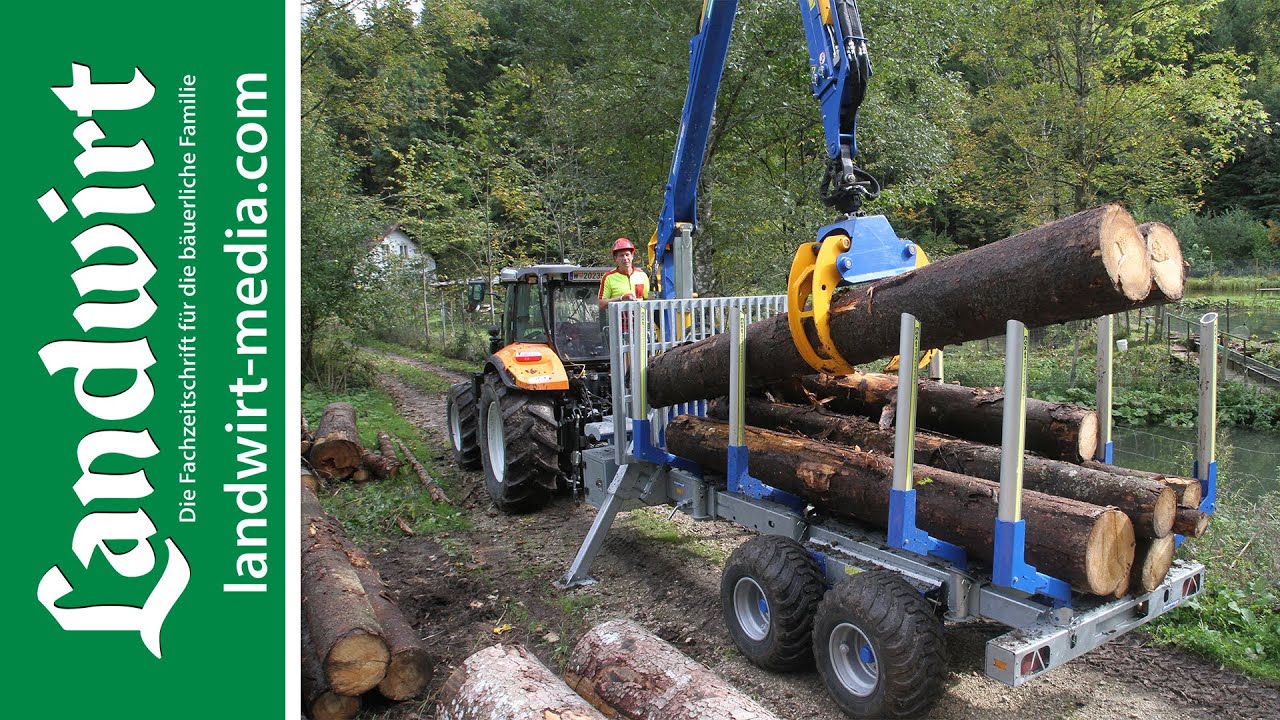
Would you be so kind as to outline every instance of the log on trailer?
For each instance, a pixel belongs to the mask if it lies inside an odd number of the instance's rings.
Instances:
[[[313,440],[309,456],[312,466],[320,476],[329,479],[346,479],[360,466],[362,448],[357,431],[356,412],[353,406],[348,403],[332,403],[325,408]]]
[[[887,525],[893,459],[884,456],[766,430],[747,428],[746,437],[752,476],[769,485],[804,498],[822,510],[883,527]],[[1132,523],[1121,511],[1026,490],[1022,498],[1022,515],[1027,525],[1025,558],[1041,572],[1063,580],[1079,591],[1108,596],[1130,575],[1135,539]],[[976,558],[991,557],[999,484],[917,464],[912,467],[917,491],[917,525],[939,539],[959,545]],[[725,472],[728,443],[728,425],[687,415],[672,420],[666,430],[668,451],[716,471]]]
[[[1003,334],[1007,319],[1017,319],[1032,327],[1090,318],[1155,303],[1147,300],[1152,284],[1152,271],[1146,248],[1131,216],[1117,204],[1100,206],[878,282],[842,290],[833,299],[829,324],[836,349],[852,365],[897,354],[901,312],[911,312],[921,322],[921,345],[931,348]],[[729,335],[721,334],[659,354],[649,362],[648,401],[654,408],[727,395],[730,359]],[[747,367],[749,382],[756,385],[813,372],[793,343],[785,313],[749,325],[747,333]]]
[[[566,666],[565,677],[567,684],[607,716],[635,720],[779,720],[776,716],[707,668],[631,620],[614,620],[597,625],[584,635],[576,646]]]
[[[1004,405],[1004,390],[980,388],[922,380],[918,384],[916,419],[919,427],[982,443],[997,444],[1001,443]],[[790,402],[803,404],[808,399],[841,413],[878,417],[884,408],[897,405],[897,376],[875,373],[856,373],[843,377],[812,375],[781,381],[770,386],[770,392]],[[1075,462],[1094,457],[1098,440],[1098,420],[1095,411],[1079,406],[1027,398],[1025,449],[1049,458]]]
[[[473,653],[452,673],[438,692],[435,717],[439,720],[605,720],[603,716],[523,647],[498,644]]]
[[[1179,507],[1172,528],[1172,532],[1186,537],[1197,538],[1201,537],[1207,529],[1210,519],[1209,515],[1195,508]]]
[[[1160,482],[1174,490],[1179,505],[1184,507],[1198,508],[1201,502],[1203,489],[1199,481],[1193,478],[1167,475],[1108,464],[1093,460],[1087,460],[1080,463],[1082,467],[1111,473],[1143,478]]]
[[[361,703],[359,696],[340,695],[334,692],[325,677],[320,660],[316,656],[307,623],[303,621],[301,628],[301,684],[303,707],[305,713],[312,720],[351,720],[359,711]]]
[[[323,511],[315,494],[303,486],[301,492],[301,571],[302,617],[309,625],[316,653],[320,660],[325,678],[336,694],[357,695],[376,687],[384,677],[390,657],[381,627],[365,590],[347,554],[347,542],[340,526]]]
[[[1099,505],[1116,507],[1129,516],[1137,536],[1151,538],[1169,535],[1177,507],[1174,491],[1158,482],[1086,469],[1071,463],[1030,456],[1023,458],[1023,482],[1026,489]],[[794,431],[805,436],[858,447],[892,457],[895,447],[895,431],[881,428],[864,418],[828,412],[818,408],[770,402],[752,396],[746,403],[746,422],[761,428]],[[924,433],[916,433],[914,463],[999,482],[1001,465],[1001,448]],[[707,414],[720,420],[728,417],[725,403],[713,402]]]
[[[1154,590],[1163,581],[1172,565],[1176,544],[1173,534],[1162,538],[1152,539],[1139,539],[1136,545],[1134,562],[1127,588],[1129,593],[1145,593]]]

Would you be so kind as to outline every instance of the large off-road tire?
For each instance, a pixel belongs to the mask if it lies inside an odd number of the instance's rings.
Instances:
[[[946,665],[945,641],[942,624],[918,590],[897,572],[874,570],[853,575],[827,592],[817,609],[813,631],[813,646],[817,666],[831,697],[846,714],[858,718],[909,718],[923,716],[941,693]]]
[[[559,474],[559,447],[554,405],[551,397],[509,388],[496,376],[491,375],[484,381],[479,401],[479,427],[480,445],[486,488],[495,504],[502,511],[515,513],[533,511],[543,506],[556,488]]]
[[[721,581],[721,601],[723,617],[734,643],[747,659],[761,668],[773,671],[792,671],[806,669],[813,666],[811,636],[815,610],[824,592],[823,578],[817,564],[801,544],[788,537],[765,535],[752,538],[737,548],[726,562]]]
[[[448,391],[446,404],[449,438],[454,460],[460,468],[474,470],[481,467],[481,452],[478,439],[477,399],[471,382],[464,382],[453,385]]]

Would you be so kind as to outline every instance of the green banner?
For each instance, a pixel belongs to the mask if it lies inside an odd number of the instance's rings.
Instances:
[[[295,534],[285,495],[298,470],[286,466],[286,423],[288,286],[287,231],[295,225],[286,194],[290,147],[286,61],[289,9],[273,3],[67,3],[11,7],[3,50],[10,77],[4,136],[10,144],[5,216],[16,261],[10,294],[7,427],[14,548],[4,600],[13,617],[9,681],[17,706],[8,717],[297,717],[295,698],[287,695],[286,597],[297,562],[285,549]]]

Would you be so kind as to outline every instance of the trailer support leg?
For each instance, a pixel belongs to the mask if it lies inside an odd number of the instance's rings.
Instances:
[[[665,467],[654,471],[639,463],[633,463],[619,468],[610,484],[605,498],[574,560],[566,574],[553,583],[557,588],[566,589],[593,584],[595,580],[588,574],[623,503],[627,500],[642,497],[646,489],[658,475],[665,474]]]

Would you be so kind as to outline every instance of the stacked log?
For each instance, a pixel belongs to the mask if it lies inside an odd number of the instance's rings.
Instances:
[[[669,644],[630,620],[616,620],[600,624],[584,635],[575,648],[566,666],[565,677],[567,684],[607,716],[632,720],[779,720],[776,716],[701,664],[691,659]]]
[[[1087,210],[997,242],[940,260],[907,273],[862,286],[843,289],[833,298],[829,325],[836,349],[848,363],[859,364],[897,353],[901,313],[910,312],[921,322],[921,346],[936,347],[1002,334],[1011,315],[1032,327],[1102,316],[1160,302],[1150,297],[1152,269],[1146,246],[1131,216],[1118,205],[1110,204]],[[649,362],[649,404],[656,407],[728,395],[730,343],[725,333],[658,354]],[[783,313],[751,324],[747,330],[747,371],[750,384],[759,385],[813,372],[792,342],[787,316]],[[811,320],[805,323],[813,339]]]
[[[498,644],[474,653],[447,679],[438,694],[435,717],[441,720],[603,720],[603,716],[523,647]]]
[[[388,699],[405,700],[419,693],[430,678],[428,657],[416,633],[394,602],[366,554],[346,537],[340,525],[322,510],[315,494],[304,482],[301,490],[302,588],[302,617],[307,646],[303,651],[304,708],[313,719],[351,717],[360,705],[341,698],[354,698],[376,687]]]
[[[918,427],[983,443],[997,444],[1001,442],[1004,398],[1002,389],[983,389],[923,380],[918,384],[916,421]],[[770,392],[790,402],[802,403],[810,399],[840,413],[878,417],[885,408],[896,406],[897,376],[873,373],[856,373],[845,377],[811,375],[776,383],[770,387]],[[1025,449],[1049,458],[1077,463],[1095,456],[1098,438],[1098,419],[1094,411],[1078,406],[1026,398]]]
[[[1148,479],[1161,483],[1171,488],[1175,493],[1179,506],[1183,507],[1198,508],[1201,502],[1203,489],[1198,480],[1191,478],[1161,474],[1117,466],[1099,462],[1095,460],[1086,460],[1081,463],[1082,467],[1118,474]]]
[[[748,427],[746,437],[753,476],[770,485],[803,498],[834,515],[845,515],[883,528],[887,523],[893,459],[882,455]],[[1060,578],[1079,591],[1100,595],[1112,595],[1122,583],[1127,585],[1134,554],[1135,537],[1132,522],[1121,511],[1028,490],[1022,497],[1022,515],[1028,527],[1025,550],[1027,561],[1044,573]],[[959,545],[976,558],[991,556],[999,483],[916,464],[912,470],[917,490],[917,524],[937,538]],[[725,472],[728,443],[728,425],[703,418],[680,416],[667,425],[667,449],[713,470]]]
[[[1175,539],[1172,534],[1161,538],[1149,539],[1144,538],[1137,541],[1134,561],[1128,586],[1128,593],[1143,593],[1152,591],[1162,583],[1172,565],[1175,549]]]
[[[350,477],[361,465],[362,448],[357,430],[355,409],[351,404],[339,402],[328,405],[323,413],[312,442],[309,456],[311,463],[317,474],[326,479],[345,479]]]
[[[1027,489],[1098,505],[1118,507],[1131,519],[1137,537],[1160,538],[1170,534],[1176,510],[1176,496],[1173,490],[1156,481],[1087,469],[1071,463],[1026,456],[1023,467],[1023,487]],[[794,431],[800,434],[891,456],[895,445],[895,431],[880,428],[864,418],[836,414],[812,407],[775,403],[752,397],[746,401],[746,422],[761,428]],[[915,463],[993,481],[1000,480],[1001,450],[997,447],[924,433],[915,433]],[[714,403],[709,410],[709,416],[725,419],[727,411],[722,403]]]

